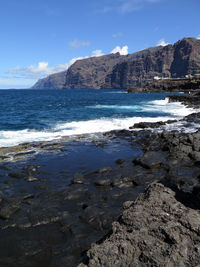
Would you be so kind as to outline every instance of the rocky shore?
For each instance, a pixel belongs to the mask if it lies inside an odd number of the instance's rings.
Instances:
[[[198,266],[200,261],[200,237],[199,230],[200,228],[199,211],[189,208],[182,203],[185,197],[179,196],[178,192],[174,191],[160,183],[152,183],[145,191],[144,193],[139,196],[135,202],[129,201],[124,203],[124,210],[118,222],[114,222],[112,226],[112,233],[102,244],[94,244],[88,252],[88,264],[80,264],[79,267],[94,266],[183,266]]]
[[[199,202],[200,198],[200,130],[189,133],[178,131],[166,131],[162,123],[148,124],[143,123],[142,127],[136,124],[133,128],[139,127],[141,130],[124,130],[105,133],[101,141],[93,140],[90,145],[93,149],[97,149],[88,161],[92,161],[92,157],[99,161],[97,153],[121,144],[130,152],[128,158],[113,151],[111,156],[113,163],[99,168],[92,168],[81,170],[81,165],[79,172],[69,173],[70,165],[68,160],[70,148],[64,141],[55,143],[31,144],[26,144],[13,148],[1,149],[0,178],[0,266],[87,266],[197,266],[200,262],[200,224]],[[199,125],[200,113],[196,113],[188,116],[184,119],[185,127],[191,128],[194,124]],[[33,151],[35,147],[46,150],[42,157]],[[189,105],[193,96],[188,95],[184,103]],[[78,156],[81,152],[80,147],[74,158],[77,167]],[[89,149],[83,141],[84,153]],[[167,125],[177,123],[168,120]],[[195,106],[198,102],[198,96],[195,101]],[[10,154],[14,159],[10,161]]]
[[[196,92],[200,90],[200,78],[192,78],[188,79],[167,79],[161,80],[163,79],[157,80],[153,80],[146,83],[141,87],[137,87],[128,89],[127,92],[131,93],[132,92],[194,92],[192,91]]]

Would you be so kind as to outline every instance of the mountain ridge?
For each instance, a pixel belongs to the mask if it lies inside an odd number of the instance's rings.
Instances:
[[[98,57],[92,57],[76,61],[73,65],[70,66],[68,70],[53,74],[36,82],[32,87],[35,89],[90,89],[88,88],[97,89],[127,89],[140,86],[151,80],[156,76],[159,76],[173,78],[184,77],[186,74],[194,72],[196,69],[200,70],[200,40],[191,37],[189,38],[183,38],[172,45],[151,47],[125,56],[118,53],[105,55]]]

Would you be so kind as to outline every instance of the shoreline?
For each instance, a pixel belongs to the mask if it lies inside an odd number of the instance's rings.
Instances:
[[[75,135],[87,135],[92,135],[99,132],[104,133],[113,130],[127,129],[135,123],[142,121],[149,121],[154,122],[160,120],[166,120],[172,118],[177,119],[194,111],[186,108],[179,103],[167,103],[161,99],[169,94],[153,94],[153,97],[148,94],[144,94],[145,98],[143,103],[143,97],[136,93],[130,97],[135,101],[122,104],[128,98],[123,96],[123,100],[121,104],[111,105],[103,104],[99,105],[93,104],[86,107],[87,112],[93,112],[93,110],[102,113],[100,117],[89,117],[84,120],[78,117],[76,121],[73,116],[73,119],[55,122],[47,127],[41,128],[33,123],[30,127],[25,124],[20,130],[17,126],[10,129],[4,128],[2,124],[0,143],[1,147],[13,146],[24,143],[33,143],[35,147],[40,143],[51,141],[57,142],[63,138],[68,139],[76,138]],[[136,102],[138,97],[140,102],[143,104],[138,106]],[[118,98],[115,93],[113,98]],[[124,117],[123,114],[127,114],[128,117]],[[36,118],[35,124],[39,123]],[[103,116],[104,112],[108,115]],[[115,115],[110,116],[111,113]],[[108,95],[102,95],[106,97]],[[51,121],[50,118],[47,120]],[[119,99],[121,99],[120,95]]]
[[[146,187],[154,181],[159,181],[169,187],[191,195],[199,185],[199,166],[200,156],[198,139],[200,132],[190,134],[165,130],[160,133],[148,129],[159,125],[154,122],[150,125],[143,123],[143,130],[132,131],[128,130],[117,130],[106,133],[101,140],[95,139],[89,145],[82,143],[83,154],[79,155],[82,159],[86,151],[92,151],[91,158],[83,160],[89,161],[89,165],[93,164],[92,159],[99,161],[98,154],[102,151],[107,154],[113,163],[108,164],[102,163],[101,168],[93,165],[93,169],[83,169],[82,162],[79,167],[80,172],[69,173],[70,162],[66,160],[70,153],[75,153],[74,162],[78,164],[77,156],[80,150],[70,150],[69,143],[44,143],[44,149],[47,153],[38,158],[30,154],[31,160],[26,160],[27,155],[20,151],[13,151],[19,154],[20,161],[14,162],[8,162],[4,164],[4,158],[0,165],[0,180],[1,184],[0,205],[0,264],[14,266],[26,266],[28,261],[35,266],[77,266],[81,261],[86,262],[92,259],[84,252],[90,249],[92,243],[99,241],[111,231],[113,221],[118,220],[123,210],[123,203],[136,200],[140,193],[144,192]],[[200,118],[200,113],[196,113],[185,117],[186,126],[190,127],[190,123],[198,122]],[[194,197],[192,209],[197,207],[197,202]],[[121,147],[125,148],[122,154],[117,154]],[[124,157],[129,150],[129,158]],[[16,245],[12,248],[10,246],[11,242]],[[23,145],[28,148],[28,144]],[[133,153],[137,150],[138,154]],[[16,191],[12,192],[13,187]]]
[[[181,91],[189,94],[191,92],[195,93],[196,92],[200,90],[200,78],[196,78],[192,77],[194,78],[166,79],[168,78],[163,79],[161,78],[156,80],[152,80],[144,84],[143,87],[131,88],[130,87],[127,91],[128,93],[137,92],[169,92],[176,93],[181,92]]]
[[[179,118],[161,117],[153,117],[143,118],[137,117],[129,118],[131,121],[135,118],[141,119],[139,122],[135,122],[126,128],[108,130],[103,132],[93,132],[62,136],[56,137],[46,141],[42,140],[22,142],[18,144],[15,144],[7,146],[0,146],[0,162],[4,160],[12,160],[13,157],[23,156],[25,157],[32,154],[43,153],[47,151],[53,151],[57,150],[62,152],[62,148],[68,144],[75,142],[90,142],[97,143],[107,139],[110,136],[113,134],[111,133],[123,130],[130,131],[139,131],[146,128],[150,129],[157,128],[161,128],[161,132],[165,128],[161,126],[163,126],[177,123],[186,120],[184,119],[194,113],[198,113],[200,110],[200,101],[198,101],[198,95],[192,94],[192,96],[189,95],[190,102],[187,102],[187,95],[173,95],[167,96],[164,100],[168,99],[168,103],[178,103],[191,110],[188,115],[183,115]]]

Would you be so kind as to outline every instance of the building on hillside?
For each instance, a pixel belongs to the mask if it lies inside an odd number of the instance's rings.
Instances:
[[[167,80],[171,78],[168,77],[164,77],[154,76],[154,80]]]

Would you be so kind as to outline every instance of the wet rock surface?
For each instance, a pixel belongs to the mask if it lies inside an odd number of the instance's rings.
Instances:
[[[149,209],[142,205],[141,201],[137,200],[136,210],[138,214],[138,226],[144,212],[146,219],[149,215],[151,229],[149,243],[139,243],[139,236],[136,237],[138,247],[135,251],[143,265],[138,266],[163,266],[154,264],[154,261],[164,259],[167,253],[172,253],[175,262],[182,255],[183,267],[187,257],[185,250],[181,252],[181,241],[186,235],[186,246],[191,256],[189,263],[196,264],[199,241],[197,232],[193,221],[188,221],[188,225],[175,226],[163,229],[153,226],[154,212],[152,207],[156,206],[156,212],[166,208],[172,221],[176,225],[178,219],[187,222],[188,218],[185,214],[186,208],[190,215],[196,213],[191,209],[200,209],[200,131],[188,134],[164,131],[160,133],[149,130],[135,131],[123,130],[119,131],[113,131],[104,135],[110,141],[92,142],[91,147],[95,152],[84,161],[87,166],[93,166],[93,169],[83,168],[81,147],[76,145],[79,149],[72,162],[68,162],[70,147],[63,144],[42,144],[46,151],[44,156],[29,155],[27,161],[23,156],[10,162],[5,159],[0,163],[0,266],[76,266],[86,258],[85,251],[90,249],[92,243],[96,243],[109,233],[112,228],[113,221],[117,221],[123,212],[123,202],[128,211],[135,208],[132,202],[142,193],[148,185],[157,180],[176,192],[177,203],[174,199],[174,193],[161,185],[156,184],[139,199],[149,200]],[[119,248],[113,247],[113,258],[108,261],[115,264],[106,266],[118,266],[115,257],[115,250],[124,255],[124,262],[126,262],[130,244],[126,242]],[[125,152],[122,156],[116,149],[109,156],[109,160],[93,165],[106,155],[100,153],[106,150],[107,145],[110,154],[110,147],[120,143]],[[101,265],[96,264],[96,260],[100,261],[101,256],[96,257],[94,262],[92,252],[88,252],[91,266],[104,266],[105,262],[105,257],[101,259]],[[196,121],[200,118],[198,114],[188,116],[185,120]],[[148,236],[145,227],[148,227],[144,221],[144,237]],[[163,215],[162,219],[170,225],[169,219]],[[156,223],[162,225],[161,219],[158,215]],[[124,214],[117,224],[120,229]],[[132,231],[127,235],[122,230],[122,237],[132,235]],[[73,162],[75,162],[75,172],[71,171]],[[78,166],[78,154],[82,158]],[[156,197],[148,199],[148,193]],[[165,199],[167,204],[158,202]],[[131,225],[131,217],[126,222]],[[160,258],[156,259],[157,251]],[[129,153],[129,158],[123,157]],[[30,149],[26,143],[26,150]],[[89,151],[87,146],[84,151]],[[17,147],[11,149],[17,151]],[[181,228],[182,232],[177,236]],[[97,253],[97,245],[94,253]],[[155,246],[150,249],[151,244]],[[192,237],[192,241],[187,238]],[[162,246],[157,246],[157,242]],[[108,255],[108,250],[104,255]],[[145,251],[138,254],[141,250]]]
[[[200,219],[199,214],[200,206],[199,202],[200,198],[200,168],[199,156],[200,148],[199,144],[200,136],[200,132],[191,133],[187,134],[176,131],[171,132],[165,131],[158,133],[150,131],[141,131],[133,134],[138,137],[137,141],[142,146],[144,154],[133,159],[134,171],[132,178],[136,189],[142,181],[146,181],[146,186],[151,179],[158,182],[151,184],[144,194],[140,195],[136,201],[129,201],[124,203],[124,211],[117,221],[112,225],[112,232],[110,232],[92,246],[85,255],[82,262],[79,266],[184,266],[198,266],[200,263],[199,249],[200,245]],[[196,121],[200,120],[198,114],[193,114],[186,117],[185,120]],[[121,136],[123,132],[117,132]],[[146,174],[144,178],[144,170],[146,170]]]
[[[112,166],[102,167],[106,165],[98,163],[96,166],[103,166],[98,169],[80,171],[82,167],[82,159],[79,169],[78,166],[80,159],[76,156],[75,168],[80,172],[70,172],[70,168],[68,158],[69,154],[61,151],[59,144],[53,146],[55,151],[46,153],[43,157],[34,155],[26,160],[24,155],[17,160],[13,154],[14,161],[2,161],[0,164],[0,183],[1,187],[0,198],[0,266],[77,266],[81,259],[83,251],[89,248],[92,242],[95,242],[108,232],[113,221],[117,219],[121,212],[123,202],[128,200],[130,197],[135,198],[142,190],[143,186],[138,187],[135,191],[132,191],[136,186],[131,175],[133,167],[131,160],[119,160],[120,153],[116,152],[116,147],[113,152]],[[105,151],[108,144],[94,140],[94,143],[90,144],[91,148],[94,152],[91,157],[98,157],[95,152]],[[7,148],[5,153],[14,151],[18,154],[17,148]],[[52,147],[52,144],[41,145],[47,149]],[[86,143],[82,143],[82,147],[86,146],[85,150],[90,150]],[[130,147],[130,155],[134,155],[134,150]],[[68,151],[70,147],[66,147],[62,143],[62,147]],[[81,153],[79,147],[76,153]],[[120,170],[120,176],[115,179]],[[127,149],[131,145],[127,143]],[[108,150],[110,155],[110,144]],[[88,159],[84,159],[86,163]]]
[[[78,265],[80,267],[91,266],[197,266],[200,262],[200,231],[200,212],[187,207],[181,203],[182,198],[177,198],[176,192],[165,186],[159,183],[152,183],[143,194],[138,197],[136,201],[129,201],[124,203],[124,210],[119,220],[112,225],[112,233],[100,244],[94,244],[91,249],[87,252],[87,263]]]
[[[177,120],[170,120],[163,122],[164,121],[154,122],[142,122],[136,123],[132,126],[128,128],[130,129],[135,129],[139,128],[143,129],[148,128],[157,128],[164,125],[172,123],[177,122]]]

